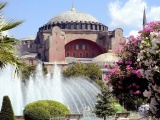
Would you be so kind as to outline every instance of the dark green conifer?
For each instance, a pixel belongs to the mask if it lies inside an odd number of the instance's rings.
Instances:
[[[95,106],[95,111],[94,111],[97,117],[104,118],[102,119],[106,120],[106,116],[108,116],[115,115],[115,114],[117,110],[114,106],[115,102],[115,100],[112,96],[112,92],[108,89],[110,88],[104,87],[106,88],[101,89],[101,93],[97,95],[98,99],[97,102]]]
[[[15,116],[14,115],[13,109],[11,103],[11,102],[8,96],[4,96],[3,99],[3,101],[1,111],[1,115],[0,113],[1,117],[0,115],[0,120],[16,120]]]

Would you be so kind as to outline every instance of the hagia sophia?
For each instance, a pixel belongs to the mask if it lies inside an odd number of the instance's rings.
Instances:
[[[114,53],[117,49],[121,47],[119,44],[120,41],[125,41],[126,38],[123,35],[123,30],[120,28],[115,28],[114,30],[110,31],[107,26],[102,23],[99,22],[96,18],[89,14],[82,12],[77,11],[74,7],[74,5],[72,5],[71,11],[67,11],[59,14],[50,19],[48,22],[40,27],[35,37],[33,36],[20,39],[21,41],[21,58],[23,58],[25,63],[28,64],[33,64],[37,63],[38,60],[42,61],[46,66],[50,66],[54,64],[56,62],[57,64],[66,65],[75,62],[80,61],[78,62],[88,63],[92,62],[105,64],[105,62],[112,62],[113,60],[117,60],[117,58],[114,54]],[[109,51],[110,53],[107,52]]]

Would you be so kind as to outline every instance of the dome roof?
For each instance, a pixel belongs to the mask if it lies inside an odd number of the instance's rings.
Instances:
[[[51,19],[48,23],[49,24],[55,22],[53,23],[60,22],[64,22],[68,21],[69,22],[74,21],[72,22],[80,21],[85,22],[83,21],[92,22],[98,22],[98,20],[91,15],[86,13],[76,11],[73,7],[71,10],[71,11],[64,12],[60,14],[57,15]]]
[[[113,62],[117,62],[119,59],[119,57],[114,53],[112,53],[109,49],[108,53],[105,53],[98,56],[92,59],[92,62],[111,62],[109,63]]]
[[[35,40],[36,36],[29,36],[27,37],[19,39],[23,41],[26,40]]]

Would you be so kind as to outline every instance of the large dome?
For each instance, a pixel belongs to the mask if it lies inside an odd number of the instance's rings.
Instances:
[[[79,23],[79,21],[86,22],[84,21],[91,22],[98,22],[98,20],[91,15],[86,13],[76,11],[76,10],[72,8],[71,11],[64,12],[60,14],[57,15],[51,19],[48,23],[49,24],[54,22],[55,23],[60,22],[58,23],[63,22],[68,22],[66,21],[70,22],[74,22],[78,21]]]
[[[75,10],[75,9],[72,4],[72,8],[71,11],[67,11],[62,13],[55,16],[51,19],[50,19],[48,23],[39,28],[40,31],[47,30],[49,30],[56,26],[58,26],[60,29],[65,30],[74,30],[79,31],[83,30],[92,31],[108,31],[108,27],[100,23],[99,23],[97,19],[91,15],[83,12],[79,12]]]

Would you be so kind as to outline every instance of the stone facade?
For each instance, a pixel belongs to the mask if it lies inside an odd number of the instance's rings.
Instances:
[[[112,31],[108,31],[108,27],[99,22],[92,16],[88,14],[84,13],[76,12],[76,11],[72,9],[73,10],[58,15],[54,17],[46,24],[39,28],[36,38],[34,40],[29,39],[22,39],[21,52],[37,53],[37,56],[34,57],[48,64],[56,62],[61,63],[65,63],[67,57],[80,58],[80,59],[87,58],[93,58],[101,54],[106,53],[110,48],[114,53],[119,46],[120,48],[119,43],[120,41],[124,41],[125,39],[123,36],[123,31],[120,27]],[[63,17],[67,15],[66,19]],[[79,16],[79,18],[77,17],[73,17],[75,16]],[[88,18],[88,22],[87,20],[86,18]],[[23,53],[22,56],[23,58]]]

